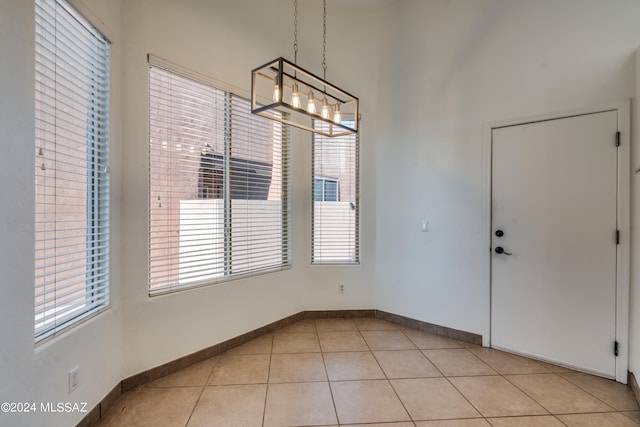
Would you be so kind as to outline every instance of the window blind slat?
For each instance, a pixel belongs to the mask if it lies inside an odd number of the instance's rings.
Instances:
[[[35,342],[59,333],[109,304],[109,139],[109,42],[63,0],[36,0],[35,111],[36,146],[35,161]]]

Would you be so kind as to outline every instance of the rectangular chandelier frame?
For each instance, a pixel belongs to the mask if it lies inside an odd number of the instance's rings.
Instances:
[[[280,57],[252,70],[251,103],[251,112],[255,114],[309,131],[329,137],[335,137],[354,134],[358,132],[359,102],[358,98],[335,86],[323,79],[283,58]],[[297,103],[295,94],[298,94]]]

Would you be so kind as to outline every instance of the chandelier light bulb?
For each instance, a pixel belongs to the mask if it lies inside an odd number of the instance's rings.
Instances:
[[[298,85],[294,83],[292,86],[292,106],[296,108],[300,108],[301,106],[300,97],[299,92]]]
[[[275,85],[274,83],[273,96],[272,98],[274,102],[279,102],[280,100],[280,88],[278,82],[278,76],[276,75],[274,79]]]
[[[337,103],[334,107],[333,120],[334,122],[339,123],[341,122],[341,118],[340,105],[338,104]]]
[[[329,105],[326,97],[324,97],[322,101],[321,116],[324,119],[329,120],[331,116],[330,111],[330,107]]]
[[[316,106],[313,92],[311,90],[309,93],[307,108],[308,113],[315,114],[316,114]]]

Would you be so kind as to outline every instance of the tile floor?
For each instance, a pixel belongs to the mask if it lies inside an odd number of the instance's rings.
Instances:
[[[446,427],[553,427],[558,426],[639,427],[640,410],[628,387],[611,381],[490,349],[480,347],[371,318],[304,320],[215,357],[145,385],[122,395],[101,421],[100,426],[266,426],[293,426]]]

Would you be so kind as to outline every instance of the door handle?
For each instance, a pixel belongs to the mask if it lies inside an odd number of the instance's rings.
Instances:
[[[512,254],[505,251],[503,247],[499,246],[498,245],[495,249],[495,251],[497,254],[512,255]]]

